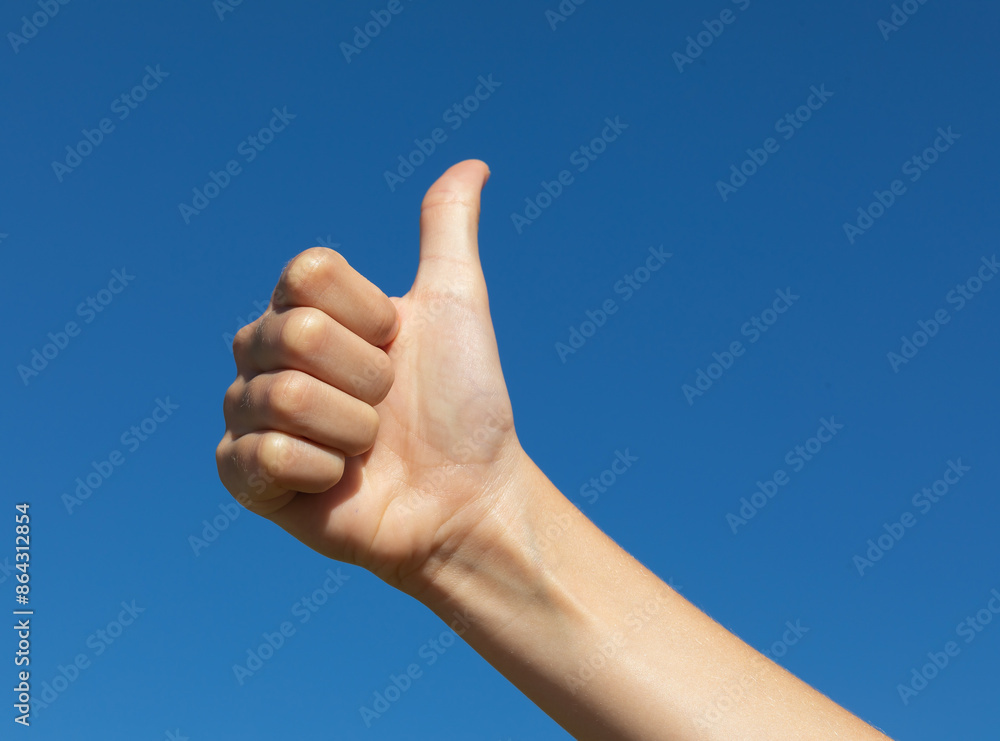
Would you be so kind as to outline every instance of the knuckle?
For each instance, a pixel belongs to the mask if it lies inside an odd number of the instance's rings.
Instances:
[[[235,497],[240,486],[238,481],[239,477],[236,470],[235,453],[235,449],[233,444],[224,436],[216,448],[215,455],[219,479],[225,488]]]
[[[282,481],[293,468],[295,455],[293,448],[293,441],[282,434],[270,433],[264,433],[259,440],[256,451],[256,461],[261,477],[269,483]]]
[[[308,360],[321,351],[326,339],[326,328],[323,315],[318,309],[302,308],[290,311],[279,331],[279,344],[282,349],[293,357]]]
[[[234,357],[239,358],[249,351],[253,341],[255,331],[253,324],[249,324],[240,328],[234,336],[232,346],[233,353]]]
[[[322,291],[345,259],[336,251],[321,247],[314,247],[304,251],[292,259],[286,267],[279,288],[281,300],[287,302],[308,302],[318,291]]]
[[[226,483],[227,471],[229,456],[229,445],[224,437],[216,447],[215,456],[218,470],[220,478],[224,484]]]
[[[237,378],[227,389],[224,395],[223,404],[223,410],[224,418],[228,424],[233,420],[237,411],[243,403],[244,393],[244,384]]]
[[[307,414],[310,408],[311,396],[311,386],[309,377],[299,371],[285,371],[276,376],[269,385],[266,392],[266,404],[279,423],[294,423]]]

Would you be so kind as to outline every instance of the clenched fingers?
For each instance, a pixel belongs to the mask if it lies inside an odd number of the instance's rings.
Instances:
[[[238,371],[245,379],[259,373],[286,370],[298,370],[372,405],[380,403],[388,393],[394,380],[393,368],[387,354],[379,348],[369,343],[317,308],[297,307],[269,312],[254,324],[240,330],[234,344]]]
[[[315,247],[301,253],[290,261],[283,272],[274,291],[272,303],[275,307],[310,307],[318,309],[371,345],[381,347],[391,341],[397,330],[397,314],[394,304],[380,289],[351,267],[343,256],[330,249]]]
[[[246,507],[259,514],[268,514],[279,509],[294,497],[296,492],[321,493],[335,486],[343,478],[346,462],[343,452],[282,432],[266,431],[250,433],[235,439],[228,431],[217,448],[216,455],[220,478],[228,490]]]
[[[303,372],[291,370],[260,374],[249,381],[238,378],[226,393],[224,407],[227,427],[235,438],[254,432],[274,430],[312,441],[324,447],[338,450],[350,457],[362,454],[374,445],[379,426],[379,415],[372,406]]]

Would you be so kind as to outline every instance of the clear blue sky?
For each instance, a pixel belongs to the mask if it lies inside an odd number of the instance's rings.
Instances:
[[[15,0],[0,13],[4,176],[0,181],[0,257],[8,286],[3,349],[5,470],[0,557],[14,559],[14,504],[31,503],[32,692],[53,702],[34,714],[30,730],[15,726],[8,692],[2,737],[46,739],[554,739],[566,735],[464,644],[443,646],[438,618],[364,572],[328,563],[264,520],[235,512],[217,476],[213,450],[223,431],[221,396],[235,374],[227,339],[267,298],[284,262],[319,241],[334,245],[391,296],[406,292],[416,271],[419,203],[427,186],[450,164],[477,156],[493,168],[484,198],[481,247],[504,364],[523,444],[551,478],[615,539],[715,618],[760,650],[774,650],[776,661],[899,739],[996,739],[1000,614],[999,589],[997,380],[1000,285],[990,264],[1000,250],[997,6],[929,0],[897,27],[891,2],[802,3],[716,0],[681,4],[585,2],[561,20],[557,2],[277,2],[97,3]],[[359,712],[412,663],[421,674],[368,728]],[[292,635],[249,677],[233,673],[282,623]],[[639,458],[605,491],[581,487],[610,469],[618,452]],[[13,687],[15,637],[4,638],[3,686]],[[373,39],[354,38],[374,13],[391,21]],[[929,682],[920,680],[930,653],[949,660]],[[3,571],[0,595],[13,606],[15,573]],[[599,328],[585,322],[607,303],[614,311]]]

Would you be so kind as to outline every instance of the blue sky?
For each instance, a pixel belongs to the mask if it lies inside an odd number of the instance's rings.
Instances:
[[[418,264],[418,205],[428,185],[451,164],[473,156],[489,162],[480,245],[520,440],[553,481],[616,540],[713,617],[819,689],[898,739],[996,739],[1000,634],[997,520],[997,365],[1000,229],[996,5],[967,2],[886,3],[696,2],[683,4],[585,2],[563,17],[551,3],[302,2],[70,3],[14,1],[0,13],[5,178],[0,181],[0,253],[11,299],[3,346],[6,535],[0,543],[0,593],[14,605],[14,504],[31,503],[31,693],[50,702],[8,735],[45,739],[553,739],[567,736],[425,609],[360,570],[327,562],[267,522],[239,512],[217,478],[213,450],[223,431],[221,396],[235,374],[227,337],[254,316],[288,258],[319,242],[334,247],[391,296],[407,292]],[[369,727],[359,713],[414,663],[421,674]],[[391,19],[366,45],[354,28]],[[638,459],[610,484],[618,454]]]

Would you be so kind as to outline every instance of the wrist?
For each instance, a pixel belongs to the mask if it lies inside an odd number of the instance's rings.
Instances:
[[[522,449],[509,474],[496,481],[491,491],[483,497],[490,504],[478,513],[475,523],[458,536],[449,538],[405,584],[402,590],[424,604],[508,677],[528,657],[517,657],[514,648],[536,640],[567,648],[567,642],[588,641],[603,630],[593,613],[581,605],[579,559],[574,543],[595,545],[600,532],[550,481]]]
[[[519,570],[523,568],[524,535],[541,503],[531,499],[544,475],[519,445],[515,452],[493,467],[489,475],[469,492],[470,506],[440,530],[441,540],[418,568],[409,574],[398,588],[433,609],[437,603],[457,599],[460,585],[471,586],[470,582],[485,575],[486,570]]]

